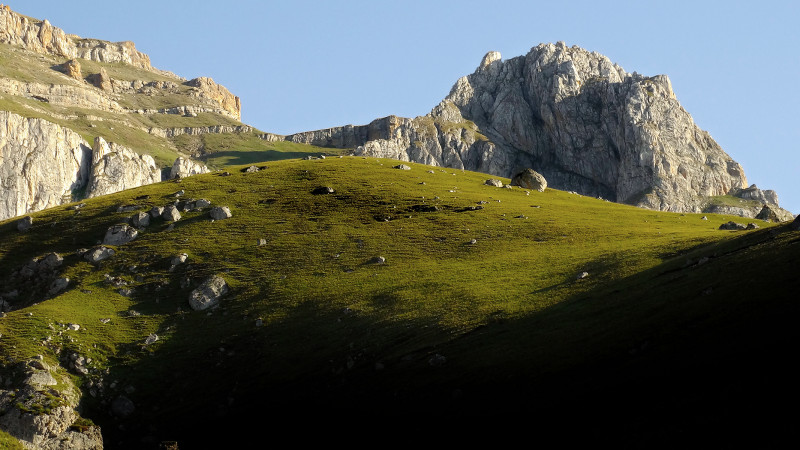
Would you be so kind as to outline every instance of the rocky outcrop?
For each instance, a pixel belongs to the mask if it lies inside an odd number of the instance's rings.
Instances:
[[[677,100],[666,75],[649,77],[627,72],[601,54],[559,44],[540,44],[524,56],[502,61],[498,52],[489,52],[474,73],[458,80],[447,97],[425,117],[398,120],[389,137],[368,142],[354,150],[356,155],[378,156],[478,171],[508,178],[528,167],[540,172],[552,187],[653,209],[672,211],[700,211],[705,197],[724,195],[748,185],[742,167],[727,155],[707,133],[699,129]]]
[[[108,92],[112,91],[112,84],[111,79],[108,74],[105,68],[101,68],[100,73],[92,74],[87,77],[87,81],[96,87],[104,91]]]
[[[241,120],[241,102],[239,97],[233,95],[224,87],[214,82],[211,78],[205,77],[199,77],[185,83],[186,85],[196,88],[189,94],[202,98],[209,99],[217,103],[236,120]]]
[[[511,183],[512,186],[519,186],[526,189],[536,190],[543,193],[547,187],[547,181],[541,174],[531,169],[527,169],[513,176]]]
[[[25,448],[36,449],[58,449],[97,450],[103,449],[103,441],[99,426],[78,424],[80,417],[76,410],[80,397],[80,392],[68,377],[60,374],[43,360],[35,359],[26,363],[19,364],[14,368],[15,378],[21,381],[12,389],[0,391],[0,428],[16,438]]]
[[[80,63],[76,59],[72,59],[67,61],[58,67],[59,70],[68,76],[76,80],[82,80],[83,77]]]
[[[137,67],[153,70],[149,58],[146,54],[137,51],[133,42],[121,42],[115,43],[93,39],[85,39],[72,35],[67,34],[62,30],[53,26],[47,20],[37,21],[7,9],[0,9],[0,43],[20,46],[28,50],[40,53],[46,53],[72,59],[79,58],[100,62],[123,62]]]
[[[87,184],[91,160],[91,150],[85,141],[77,133],[41,119],[28,119],[9,112],[0,111],[0,185],[0,220],[72,201],[80,195],[80,190]]]
[[[170,172],[169,178],[171,179],[206,173],[210,172],[207,166],[198,162],[187,158],[179,157],[174,162]]]
[[[153,158],[148,155],[140,155],[125,147],[112,143],[108,143],[101,137],[95,139],[92,151],[92,165],[87,192],[87,198],[94,197],[161,181],[161,173]]]
[[[7,94],[45,101],[54,105],[92,109],[110,112],[123,112],[126,110],[107,94],[88,85],[74,85],[46,84],[34,82],[24,82],[0,77],[0,91]]]

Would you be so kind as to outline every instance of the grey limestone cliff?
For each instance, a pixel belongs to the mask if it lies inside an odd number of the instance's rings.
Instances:
[[[410,119],[395,119],[396,124],[386,137],[366,142],[354,150],[356,155],[378,156],[478,171],[510,178],[524,169],[531,168],[544,175],[551,187],[658,210],[688,212],[702,210],[709,197],[726,195],[748,186],[742,167],[722,150],[709,134],[696,126],[691,116],[679,103],[666,76],[649,77],[627,72],[603,55],[560,43],[538,45],[526,55],[503,61],[497,52],[488,52],[475,72],[458,80],[447,97],[426,116]]]
[[[97,138],[92,147],[78,134],[68,129],[42,119],[31,119],[0,110],[0,220],[59,205],[84,198],[107,194],[160,181],[162,177],[161,171],[151,156],[139,154],[123,146]],[[204,165],[180,158],[182,166],[192,168],[185,171],[184,176],[209,171]]]

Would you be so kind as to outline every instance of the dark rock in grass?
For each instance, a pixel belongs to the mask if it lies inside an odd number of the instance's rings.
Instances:
[[[702,215],[701,220],[706,220],[706,221],[708,220],[707,216],[703,216]]]
[[[152,219],[153,218],[160,218],[165,208],[160,206],[154,206],[150,211],[149,213]]]
[[[226,219],[232,217],[232,214],[230,210],[227,206],[220,207],[213,207],[209,213],[210,217],[214,220],[221,220]]]
[[[79,203],[81,204],[73,205],[67,207],[67,210],[77,211],[86,206],[86,203]]]
[[[130,217],[130,224],[137,228],[146,228],[150,223],[150,214],[143,212],[139,212]]]
[[[577,280],[584,279],[588,277],[589,275],[589,273],[584,271],[579,273],[578,273],[575,278]]]
[[[174,266],[184,263],[188,258],[188,256],[186,253],[182,253],[177,256],[172,258],[170,263]]]
[[[109,258],[115,255],[115,250],[104,246],[98,246],[88,251],[83,255],[86,260],[92,263],[97,263]]]
[[[177,191],[171,195],[175,196],[173,197],[179,197],[184,195],[185,194],[185,190],[181,189],[182,190]]]
[[[439,206],[433,205],[414,205],[410,208],[416,212],[435,212],[440,210]]]
[[[220,176],[227,177],[227,176],[231,176],[230,172],[225,171],[220,174]]]
[[[743,230],[747,228],[744,224],[736,223],[732,221],[730,221],[721,225],[720,225],[719,229],[722,230]]]
[[[259,171],[260,170],[256,165],[255,167],[254,165],[247,168],[240,170],[244,173],[254,173]]]
[[[221,298],[228,293],[229,288],[225,280],[220,275],[214,275],[205,281],[204,280],[203,284],[191,292],[189,299],[189,303],[193,310],[205,310],[219,304]]]
[[[370,264],[374,264],[378,265],[385,264],[386,260],[385,257],[381,256],[377,256],[372,258],[366,263]]]
[[[41,258],[38,262],[38,270],[50,271],[63,264],[63,257],[56,253],[50,253]]]
[[[108,229],[103,240],[103,245],[109,245],[120,246],[133,240],[138,236],[138,231],[126,224],[117,224],[119,225],[114,225]]]
[[[69,278],[62,277],[56,279],[50,284],[48,294],[53,295],[57,294],[61,292],[67,288],[69,284]]]
[[[136,408],[134,404],[131,400],[126,397],[121,395],[112,401],[111,407],[111,413],[115,416],[121,418],[126,418],[130,416],[134,413]]]
[[[483,183],[486,185],[496,187],[503,187],[503,184],[501,180],[495,179],[488,179]]]
[[[748,230],[752,230],[761,228],[756,224],[754,223],[749,223],[746,228]]]
[[[392,167],[395,169],[402,170],[411,170],[411,167],[407,165],[403,164],[400,164]]]
[[[198,199],[200,200],[196,200],[193,204],[193,209],[202,209],[211,206],[211,202],[209,200],[205,199]]]
[[[21,219],[17,221],[17,230],[21,232],[27,232],[32,226],[33,220],[31,216],[26,216]]]
[[[164,209],[161,215],[162,219],[174,222],[180,220],[181,218],[180,212],[178,210],[175,205],[167,205]]]
[[[314,195],[326,195],[335,193],[335,191],[333,188],[326,186],[321,186],[323,187],[318,187],[313,190],[312,193]]]
[[[433,355],[428,361],[429,365],[433,366],[434,367],[440,367],[446,364],[447,360],[448,359],[444,356],[437,353],[437,354]]]
[[[125,213],[134,211],[141,208],[141,206],[137,205],[121,205],[117,207],[116,212],[121,213]]]
[[[519,186],[526,189],[536,190],[543,193],[547,186],[547,181],[541,174],[531,169],[526,169],[513,177],[511,181],[511,186]]]

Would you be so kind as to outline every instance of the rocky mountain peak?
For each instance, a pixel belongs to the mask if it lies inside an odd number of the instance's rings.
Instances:
[[[510,178],[526,169],[533,169],[545,176],[551,187],[653,209],[685,212],[702,210],[708,198],[730,194],[748,185],[742,167],[722,150],[709,134],[696,126],[691,116],[679,103],[667,75],[646,76],[628,72],[601,54],[560,42],[537,45],[523,56],[502,60],[499,52],[486,53],[474,73],[458,79],[447,97],[425,117],[411,120],[392,135],[378,141],[367,142],[356,150],[356,154],[388,157],[478,171]]]

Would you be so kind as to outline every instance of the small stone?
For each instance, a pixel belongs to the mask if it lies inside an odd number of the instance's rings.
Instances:
[[[469,243],[472,245],[473,245],[477,244],[477,240],[475,239],[471,239]]]
[[[220,207],[213,207],[209,213],[210,217],[214,220],[221,220],[226,219],[232,217],[232,214],[230,210],[227,206]]]
[[[321,186],[323,187],[318,187],[314,189],[311,193],[314,195],[326,195],[335,193],[335,191],[333,188],[326,186]]]
[[[182,189],[172,194],[175,197],[179,197],[184,195],[185,194],[185,190]]]
[[[146,339],[145,340],[145,345],[149,345],[154,343],[159,340],[159,336],[158,335],[153,333],[153,334],[148,335]]]
[[[708,220],[707,216],[703,216],[702,215],[701,220],[706,220],[706,221]]]
[[[575,279],[578,280],[587,278],[589,275],[589,273],[584,271],[585,272],[581,272],[576,275]]]
[[[77,331],[81,329],[80,325],[72,323],[67,325],[67,329],[73,331]]]
[[[259,171],[260,170],[256,165],[255,167],[254,165],[242,170],[242,172],[249,173],[254,173]]]
[[[126,224],[118,224],[109,228],[106,233],[103,241],[103,245],[112,245],[117,246],[125,244],[135,239],[138,235],[138,231]]]
[[[85,259],[92,263],[97,263],[104,260],[109,258],[115,255],[115,250],[108,248],[104,246],[99,246],[87,251],[84,255],[84,259]]]
[[[182,253],[177,256],[172,258],[170,263],[174,266],[184,263],[188,258],[188,254],[184,253]]]
[[[264,238],[259,238],[258,241],[258,246],[263,246],[267,245],[267,240]]]
[[[503,185],[502,181],[497,179],[487,179],[484,183],[485,185],[490,186],[501,188]]]
[[[100,321],[101,323],[106,324],[110,322],[112,320],[109,318],[101,318]]]
[[[400,164],[392,167],[395,169],[404,170],[411,170],[411,167],[407,165],[403,164]]]
[[[368,261],[368,264],[375,264],[377,265],[384,264],[386,261],[385,257],[381,256],[377,256],[372,258]]]

